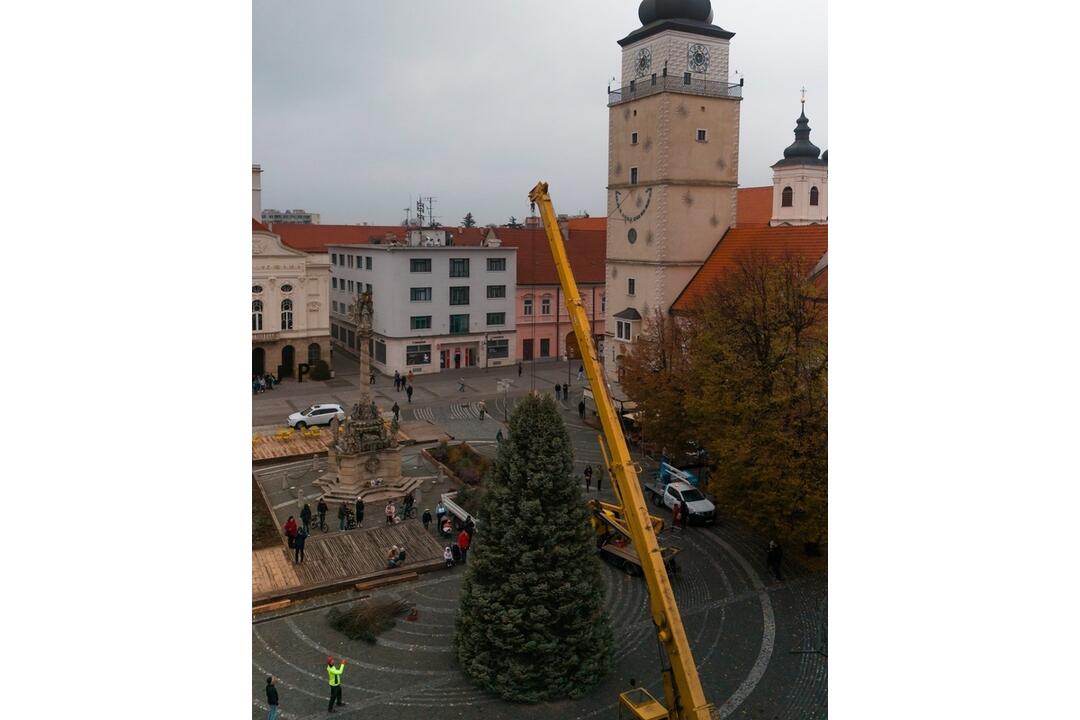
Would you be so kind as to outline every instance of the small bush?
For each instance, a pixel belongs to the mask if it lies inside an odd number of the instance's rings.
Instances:
[[[330,368],[327,362],[320,358],[316,363],[310,374],[311,379],[322,381],[329,380],[331,376]]]
[[[353,640],[360,640],[373,645],[378,635],[395,626],[397,618],[407,613],[410,608],[408,603],[400,599],[394,600],[382,598],[361,602],[345,610],[333,608],[329,611],[327,618],[329,626]]]

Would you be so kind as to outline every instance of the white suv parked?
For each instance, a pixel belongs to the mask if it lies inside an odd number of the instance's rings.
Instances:
[[[290,427],[302,429],[308,426],[326,425],[330,424],[331,420],[336,416],[339,422],[343,422],[346,415],[341,406],[337,404],[316,404],[303,411],[289,415],[287,422]]]

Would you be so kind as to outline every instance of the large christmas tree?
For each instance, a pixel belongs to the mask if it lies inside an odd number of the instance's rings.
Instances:
[[[579,483],[572,477],[572,444],[552,397],[530,396],[520,403],[509,420],[509,438],[501,444],[484,500],[480,526],[470,553],[457,620],[455,648],[463,672],[482,688],[505,699],[528,702],[579,696],[595,685],[610,670],[613,652],[613,633],[604,607],[605,588],[587,508]]]

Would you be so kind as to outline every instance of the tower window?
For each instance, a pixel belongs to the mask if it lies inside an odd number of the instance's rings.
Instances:
[[[628,278],[627,290],[627,294],[631,296],[635,296],[636,283],[634,278]]]
[[[689,72],[685,72],[683,76],[683,84],[686,85],[690,85],[691,83],[691,73]]]
[[[819,193],[818,188],[815,186],[810,189],[810,206],[819,206]]]
[[[638,167],[630,167],[630,184],[635,185],[638,183]]]
[[[638,143],[638,132],[632,132],[631,135],[631,144],[633,145],[637,145]]]
[[[696,139],[698,143],[703,143],[707,142],[707,129],[697,129],[696,133],[697,133]]]
[[[657,83],[657,75],[658,74],[654,73],[651,76],[651,85],[656,85]]]
[[[792,207],[793,203],[793,192],[792,187],[788,186],[783,189],[782,194],[782,198],[781,207]]]

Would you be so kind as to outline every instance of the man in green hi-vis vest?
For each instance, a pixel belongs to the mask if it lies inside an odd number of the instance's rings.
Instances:
[[[333,665],[334,657],[327,657],[327,667],[328,679],[330,687],[330,699],[328,708],[328,712],[334,712],[335,700],[338,707],[346,704],[342,702],[341,677],[345,667],[346,662],[343,658],[338,668]]]

